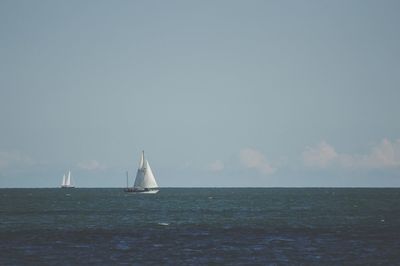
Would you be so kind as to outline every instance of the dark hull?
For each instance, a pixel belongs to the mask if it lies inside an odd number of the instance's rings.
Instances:
[[[160,190],[157,188],[148,188],[144,189],[130,188],[125,188],[124,191],[130,193],[137,193],[150,194],[154,194],[158,192]]]

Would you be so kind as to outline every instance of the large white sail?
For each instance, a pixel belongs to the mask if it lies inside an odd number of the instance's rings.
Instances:
[[[142,151],[141,156],[139,163],[139,165],[138,169],[142,169],[144,166],[144,159],[145,161],[144,156],[144,151]]]
[[[69,170],[66,182],[66,186],[70,186],[71,184],[71,173]]]
[[[157,188],[158,186],[153,173],[147,160],[145,162],[146,166],[145,179],[144,178],[145,187],[150,188]]]
[[[158,188],[158,185],[156,181],[153,173],[148,162],[145,158],[144,156],[144,152],[142,152],[141,157],[139,162],[139,166],[134,184],[134,190],[145,190],[154,189]]]
[[[66,184],[66,178],[65,174],[63,175],[62,184],[60,185],[65,186]]]
[[[134,187],[136,188],[143,189],[146,187],[144,185],[145,173],[143,168],[139,168],[137,172],[136,178],[134,183]]]

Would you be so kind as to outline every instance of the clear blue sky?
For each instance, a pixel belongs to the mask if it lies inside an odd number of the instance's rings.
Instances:
[[[400,1],[255,1],[40,1],[0,0],[0,187],[59,187],[64,171],[71,169],[77,185],[83,187],[116,187],[125,185],[125,171],[136,172],[140,151],[144,149],[160,186],[400,186]]]

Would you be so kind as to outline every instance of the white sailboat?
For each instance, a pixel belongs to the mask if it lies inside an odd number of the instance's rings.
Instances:
[[[71,173],[69,170],[67,175],[64,174],[63,177],[62,181],[61,188],[74,188],[74,186],[72,182]]]
[[[148,162],[145,158],[144,155],[144,151],[142,151],[142,152],[135,180],[134,185],[132,188],[128,187],[124,190],[127,192],[142,193],[154,194],[158,192],[159,188],[154,176],[154,175]]]

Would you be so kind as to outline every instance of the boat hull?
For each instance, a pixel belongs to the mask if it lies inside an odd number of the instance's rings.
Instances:
[[[141,190],[133,188],[126,188],[124,191],[128,193],[135,194],[155,194],[159,192],[159,189],[149,189]]]
[[[76,187],[72,186],[61,186],[61,188],[67,189],[74,188]]]

